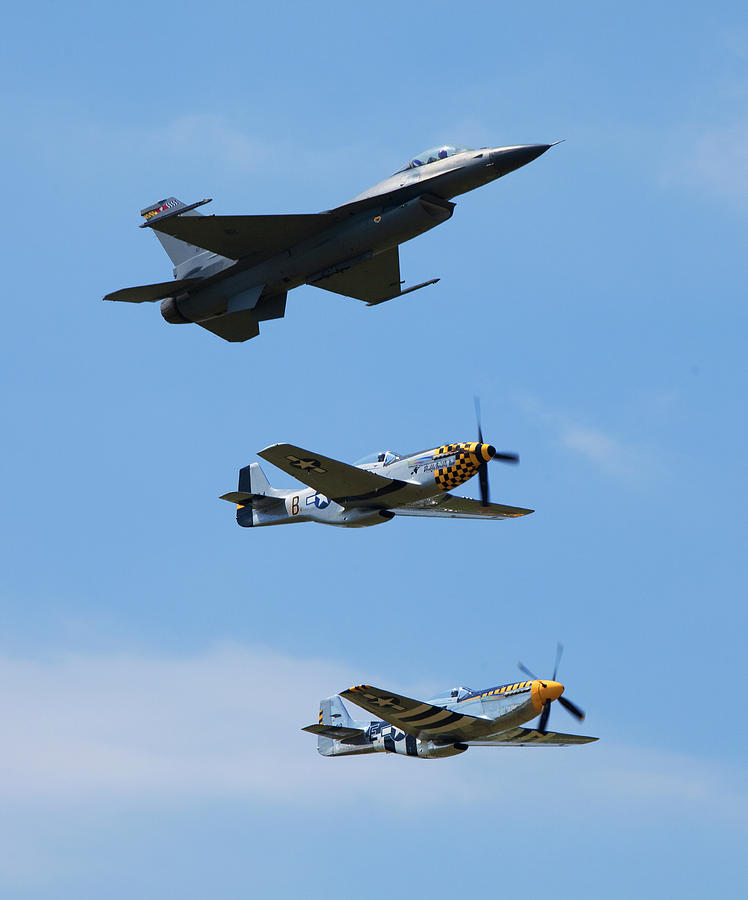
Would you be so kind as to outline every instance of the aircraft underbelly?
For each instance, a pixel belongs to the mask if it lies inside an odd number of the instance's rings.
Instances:
[[[453,211],[452,205],[434,198],[419,196],[399,206],[372,209],[354,216],[350,219],[336,225],[321,235],[308,240],[269,260],[253,267],[245,273],[253,283],[264,283],[269,291],[287,290],[329,274],[339,265],[380,253],[424,233],[450,218]]]
[[[354,215],[349,219],[258,264],[245,268],[239,264],[201,288],[169,302],[172,306],[162,312],[167,321],[203,323],[241,311],[252,312],[262,297],[281,295],[302,284],[318,280],[348,264],[374,256],[428,231],[451,217],[454,206],[433,196],[421,195],[396,206],[376,208]]]

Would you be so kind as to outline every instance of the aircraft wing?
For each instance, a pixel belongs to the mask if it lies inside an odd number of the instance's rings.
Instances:
[[[455,712],[444,707],[413,699],[368,685],[358,685],[341,692],[341,696],[398,728],[408,734],[420,739],[448,742],[476,739],[491,733],[496,728],[495,721]]]
[[[378,303],[394,298],[400,294],[400,269],[398,248],[394,247],[369,258],[354,263],[345,269],[341,269],[325,277],[313,279],[309,283],[313,286],[370,303]]]
[[[195,216],[174,215],[162,220],[155,219],[150,227],[186,242],[234,260],[250,257],[257,259],[267,258],[323,231],[338,221],[337,217],[331,213],[293,215]]]
[[[381,497],[386,497],[403,488],[407,488],[406,482],[388,478],[289,444],[276,444],[259,451],[258,455],[341,505],[365,505],[378,506],[377,500]]]
[[[490,738],[485,740],[465,741],[470,746],[493,747],[523,747],[546,746],[564,746],[588,743],[598,740],[597,737],[551,732],[540,732],[535,730],[518,727],[497,735],[495,739]]]
[[[478,519],[500,519],[520,517],[534,512],[534,510],[493,503],[483,506],[479,500],[460,497],[446,493],[445,494],[428,498],[397,507],[393,507],[391,511],[397,515],[423,516]]]
[[[103,300],[131,302],[137,303],[153,301],[166,298],[187,290],[204,279],[194,278],[188,278],[179,280],[127,288],[110,293],[103,297]]]

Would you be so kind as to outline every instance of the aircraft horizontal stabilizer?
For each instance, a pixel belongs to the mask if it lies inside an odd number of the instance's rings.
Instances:
[[[364,736],[366,732],[361,729],[349,727],[332,725],[318,724],[315,724],[302,728],[303,731],[337,740],[347,740]]]
[[[225,500],[231,503],[239,505],[249,504],[256,495],[249,493],[237,491],[233,491],[220,496],[219,499]]]
[[[123,289],[110,293],[103,297],[103,300],[139,303],[159,300],[185,292],[199,283],[203,279],[195,278],[188,278],[179,280],[140,286]]]

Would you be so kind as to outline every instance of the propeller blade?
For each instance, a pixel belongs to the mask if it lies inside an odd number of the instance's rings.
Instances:
[[[519,463],[519,455],[515,453],[501,452],[497,452],[492,458],[493,460],[498,461],[509,463]]]
[[[583,721],[585,717],[585,713],[580,708],[564,697],[559,697],[558,702],[571,714],[580,721]]]
[[[544,704],[541,714],[537,730],[542,732],[546,731],[551,706],[551,702],[549,701]]]
[[[483,463],[478,470],[481,499],[481,505],[485,507],[489,506],[490,501],[490,497],[488,475],[488,468],[486,463]]]
[[[559,665],[563,652],[563,645],[559,642],[557,645],[556,658],[552,680],[555,681],[557,680],[557,674]]]
[[[474,398],[474,402],[476,417],[476,421],[478,429],[478,437],[479,443],[483,444],[483,440],[481,424],[481,419],[480,400],[477,394]]]
[[[538,677],[525,666],[519,661],[517,665],[520,670],[534,680],[539,680]]]

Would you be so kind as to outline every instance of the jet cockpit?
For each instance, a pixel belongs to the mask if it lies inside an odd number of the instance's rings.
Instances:
[[[468,148],[464,148],[450,145],[443,145],[428,149],[412,159],[394,174],[398,174],[402,172],[445,159],[452,156],[465,151]]]

